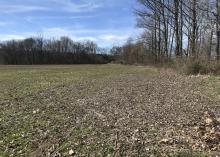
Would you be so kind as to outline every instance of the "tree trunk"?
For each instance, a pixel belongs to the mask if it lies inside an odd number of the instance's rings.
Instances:
[[[180,2],[180,54],[182,57],[183,53],[183,5],[182,0]]]
[[[197,55],[196,54],[196,42],[197,26],[197,12],[196,10],[197,0],[192,0],[192,27],[191,42],[191,55],[193,60]]]
[[[175,42],[176,46],[175,51],[176,56],[179,57],[180,55],[180,43],[179,28],[179,0],[175,0],[174,3],[174,14],[175,28]]]
[[[207,56],[209,61],[210,61],[211,58],[212,46],[213,35],[214,33],[212,29],[211,32],[209,44],[209,48]]]
[[[164,53],[167,58],[168,58],[168,24],[167,19],[165,15],[165,7],[163,7],[163,11],[162,15],[163,13],[163,18],[164,32]],[[164,4],[164,0],[163,0],[163,4]]]
[[[216,58],[219,62],[220,56],[219,57],[220,54],[220,50],[219,52],[220,48],[220,37],[219,22],[220,11],[219,2],[220,0],[216,0],[216,12],[217,10],[216,19],[216,32],[217,38],[216,53]]]

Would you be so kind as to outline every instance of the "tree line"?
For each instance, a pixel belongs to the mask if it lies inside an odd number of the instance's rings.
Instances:
[[[114,47],[112,50],[112,54],[117,54],[116,56],[128,63],[138,62],[139,63],[149,61],[157,63],[174,58],[181,59],[187,59],[194,60],[198,59],[213,60],[220,60],[220,29],[219,31],[220,23],[220,0],[137,0],[138,4],[135,9],[135,13],[137,16],[137,26],[145,30],[137,40],[129,39],[125,45],[119,48]],[[139,49],[139,53],[135,51]],[[118,49],[118,52],[114,52]]]
[[[34,38],[29,38],[22,40],[13,40],[2,42],[0,45],[0,63],[3,64],[103,64],[108,63],[112,60],[110,56],[102,53],[104,50],[98,47],[96,43],[92,41],[75,42],[71,38],[67,37],[61,37],[58,39],[45,39],[42,37],[32,37]]]
[[[115,60],[131,64],[136,63],[159,63],[169,61],[173,59],[184,60],[191,60],[204,59],[208,61],[213,60],[220,61],[220,0],[137,0],[137,5],[134,11],[137,18],[137,26],[144,30],[142,34],[136,39],[129,38],[123,46],[113,47],[110,52],[114,55]],[[0,45],[0,63],[11,64],[68,64],[73,63],[77,64],[90,63],[106,63],[112,61],[111,55],[100,54],[101,49],[99,49],[96,43],[90,41],[80,42],[75,42],[67,37],[62,37],[59,39],[44,39],[40,37],[17,41],[13,40],[5,42]]]

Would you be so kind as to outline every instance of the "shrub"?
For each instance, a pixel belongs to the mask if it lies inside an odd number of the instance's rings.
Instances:
[[[197,61],[193,61],[186,63],[185,70],[186,73],[189,74],[194,74],[192,75],[201,74],[216,74],[220,72],[220,66],[219,62],[214,61],[210,61],[209,63],[209,61],[201,60],[195,60]]]
[[[187,74],[198,74],[202,72],[205,73],[207,70],[206,65],[203,64],[199,61],[195,61],[191,63],[188,63],[186,66],[186,70]]]

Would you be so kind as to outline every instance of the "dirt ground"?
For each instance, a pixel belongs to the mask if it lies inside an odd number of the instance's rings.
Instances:
[[[0,156],[80,156],[151,156],[216,156],[220,155],[220,104],[218,99],[214,99],[210,93],[210,88],[206,88],[205,82],[208,76],[186,76],[178,74],[171,70],[160,70],[149,67],[125,67],[108,65],[103,68],[93,67],[91,74],[86,75],[86,79],[81,80],[72,79],[68,80],[68,83],[56,84],[47,87],[43,86],[44,90],[36,90],[30,93],[26,92],[22,95],[17,95],[9,97],[5,94],[1,96],[0,107],[0,134]],[[4,75],[4,79],[0,79],[0,88],[7,87],[5,81],[12,73]],[[8,93],[14,93],[12,88],[8,88],[3,92]],[[22,85],[28,87],[35,83]],[[99,77],[94,77],[98,70]],[[71,70],[66,73],[76,72]],[[19,84],[14,84],[13,88]],[[110,71],[106,70],[111,67]]]

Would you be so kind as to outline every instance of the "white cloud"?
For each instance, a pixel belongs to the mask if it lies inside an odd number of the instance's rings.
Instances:
[[[54,28],[49,28],[43,29],[42,34],[47,38],[59,37],[64,36],[68,36],[72,38],[72,39],[77,41],[88,40],[97,41],[97,38],[96,38],[92,36],[84,36],[84,33],[89,32],[89,30],[78,29],[78,30],[76,29],[72,30],[56,27],[52,27]]]
[[[65,10],[63,11],[76,12],[88,12],[92,11],[101,7],[101,5],[97,4],[87,3],[83,4],[79,4],[77,5],[73,3],[68,4],[70,5],[66,5],[63,9]]]
[[[42,29],[39,34],[40,34],[45,38],[58,38],[62,36],[67,36],[71,38],[75,41],[79,41],[88,40],[95,41],[101,47],[110,47],[114,45],[121,45],[126,42],[127,39],[132,36],[137,35],[135,29],[128,28],[124,28],[116,30],[112,29],[85,29],[79,27],[73,28],[72,28],[71,28],[51,27],[53,28],[46,28]],[[1,35],[0,33],[0,38],[1,40],[18,39],[24,39],[25,37],[36,36],[36,32],[26,32],[22,33],[14,32],[14,35]]]
[[[26,5],[11,5],[13,4],[7,5],[2,5],[1,3],[0,8],[0,12],[5,13],[18,13],[25,12],[34,11],[38,11],[49,10],[47,9],[49,8],[40,6]]]
[[[42,30],[43,35],[47,37],[52,37],[53,36],[54,37],[67,36],[73,33],[72,32],[72,31],[57,27],[53,27],[51,28],[46,28]]]
[[[8,34],[0,34],[0,40],[3,41],[12,40],[10,39],[18,40],[25,39],[25,36],[20,35]]]
[[[120,35],[106,34],[108,35],[104,35],[100,36],[100,40],[101,39],[112,42],[121,40],[125,40],[130,36],[126,35],[122,36]]]
[[[83,19],[92,18],[96,16],[94,15],[88,15],[84,16],[86,15],[80,16],[81,15],[77,15],[75,16],[28,16],[24,18],[26,21],[30,22],[34,20],[40,20],[45,19],[52,20],[50,19],[54,20],[55,18],[55,20],[64,19]]]
[[[51,2],[57,6],[63,11],[76,13],[83,12],[88,12],[93,11],[103,6],[101,5],[103,4],[95,2],[90,0],[91,1],[84,1],[80,3],[74,2],[71,0],[50,0]]]
[[[6,22],[0,21],[0,26],[5,26],[9,24],[10,23]]]
[[[95,2],[90,0],[91,1],[84,1],[78,2],[70,0],[46,0],[48,1],[42,0],[38,0],[37,2],[32,0],[24,0],[22,5],[18,3],[14,3],[9,1],[4,0],[0,2],[0,12],[3,13],[20,13],[34,11],[60,11],[76,13],[83,12],[90,12],[95,10],[101,7],[102,5],[102,3]]]
[[[81,41],[88,40],[96,42],[97,40],[97,38],[89,36],[83,36],[85,37],[81,37],[77,38],[78,37],[73,38],[73,40],[77,40]]]

